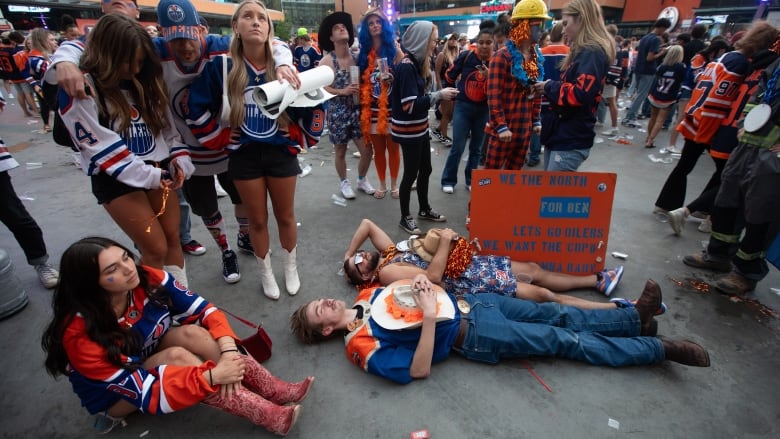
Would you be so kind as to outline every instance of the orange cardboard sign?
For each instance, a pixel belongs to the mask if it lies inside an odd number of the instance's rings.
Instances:
[[[473,170],[469,230],[472,239],[477,238],[483,254],[493,254],[509,256],[512,260],[537,263],[546,270],[572,274],[591,274],[603,270],[607,247],[613,201],[617,175],[613,173],[567,172],[533,172],[490,170]]]

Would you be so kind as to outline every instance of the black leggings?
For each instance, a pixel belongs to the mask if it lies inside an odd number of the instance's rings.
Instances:
[[[728,160],[726,159],[712,157],[716,168],[707,184],[700,195],[693,201],[686,206],[691,213],[698,212],[710,213],[715,201],[719,189],[721,184],[721,178],[722,172]]]
[[[43,97],[39,97],[41,117],[45,125],[49,126],[50,111],[57,111],[57,94],[58,86],[41,80]]]
[[[427,133],[421,139],[399,142],[402,150],[404,170],[402,180],[399,187],[400,203],[402,218],[410,215],[410,198],[412,185],[417,179],[417,195],[420,211],[426,211],[430,209],[428,198],[429,177],[432,173],[432,169],[430,147],[430,140]]]
[[[703,152],[709,148],[709,145],[693,142],[692,140],[686,139],[680,159],[677,164],[668,177],[655,203],[656,206],[668,211],[683,207],[687,188],[687,177],[694,168],[699,158]],[[705,191],[713,187],[717,187],[720,183],[720,174],[716,169],[717,177],[714,173],[704,190]]]

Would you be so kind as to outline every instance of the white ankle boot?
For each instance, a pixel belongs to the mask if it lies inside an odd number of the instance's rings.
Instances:
[[[297,270],[296,257],[297,259],[297,246],[289,252],[285,249],[282,249],[284,254],[285,259],[284,264],[286,289],[290,295],[296,295],[300,288],[300,282]]]
[[[188,288],[188,283],[186,269],[186,264],[184,264],[184,267],[180,267],[173,265],[167,265],[163,266],[163,270],[173,275],[174,279],[178,281],[180,284],[186,288]]]
[[[261,282],[264,295],[269,298],[276,300],[280,298],[280,291],[276,282],[273,274],[270,256],[270,252],[263,258],[256,256],[260,268]]]

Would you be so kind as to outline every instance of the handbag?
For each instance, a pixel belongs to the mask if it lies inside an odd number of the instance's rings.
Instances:
[[[246,325],[256,330],[254,334],[240,340],[238,344],[242,348],[259,362],[262,363],[269,359],[272,354],[272,341],[262,325],[263,324],[256,325],[222,308],[220,310]]]

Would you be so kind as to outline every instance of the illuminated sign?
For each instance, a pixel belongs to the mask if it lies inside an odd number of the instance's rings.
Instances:
[[[46,13],[50,12],[50,7],[23,6],[13,5],[9,5],[8,8],[9,12],[15,12],[38,13]]]
[[[513,6],[513,1],[499,0],[490,0],[492,1],[484,2],[480,3],[480,14],[490,14],[494,13],[507,12],[512,10]]]

